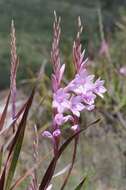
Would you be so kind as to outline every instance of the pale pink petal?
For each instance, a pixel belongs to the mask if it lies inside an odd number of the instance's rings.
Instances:
[[[43,137],[46,137],[52,139],[53,138],[52,134],[48,131],[44,131],[42,134]]]
[[[103,94],[107,91],[105,87],[102,85],[104,85],[104,81],[99,79],[97,79],[94,85],[94,93],[96,93],[98,95],[103,98]]]
[[[76,132],[80,129],[79,125],[74,125],[70,128],[75,132]]]
[[[96,95],[91,92],[89,92],[85,94],[82,94],[82,98],[84,102],[85,103],[90,105],[94,104],[94,103],[96,96]]]
[[[62,125],[64,123],[64,119],[63,114],[59,113],[58,115],[57,113],[54,119],[55,123],[59,125]]]
[[[61,133],[60,129],[56,129],[53,133],[53,137],[58,137],[62,134]]]
[[[90,111],[94,110],[95,106],[96,105],[87,105],[86,108],[89,112]]]
[[[71,115],[63,116],[63,114],[59,113],[58,115],[57,113],[54,119],[56,124],[61,125],[62,125],[68,121],[72,121],[73,119],[73,117]]]
[[[79,119],[80,115],[80,112],[76,109],[71,109],[71,110],[73,114],[74,115],[78,117]]]

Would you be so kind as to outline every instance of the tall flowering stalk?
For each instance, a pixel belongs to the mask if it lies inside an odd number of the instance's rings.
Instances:
[[[86,50],[82,51],[82,47],[80,37],[83,28],[81,23],[80,16],[78,19],[78,30],[76,38],[73,45],[73,63],[75,67],[75,75],[73,79],[66,86],[62,86],[61,83],[63,76],[65,68],[65,64],[61,65],[60,57],[59,52],[59,45],[61,29],[60,28],[60,18],[57,18],[56,13],[55,14],[55,19],[53,27],[53,31],[54,31],[52,47],[51,56],[53,69],[52,80],[53,99],[52,106],[53,112],[52,133],[48,131],[46,131],[42,134],[45,136],[52,139],[53,143],[55,146],[54,150],[55,154],[58,148],[59,144],[59,138],[61,134],[61,132],[60,128],[64,123],[69,122],[71,123],[71,128],[74,132],[75,131],[79,130],[79,123],[80,113],[84,110],[92,111],[95,107],[95,100],[97,96],[99,96],[103,99],[103,95],[106,91],[105,87],[104,86],[104,81],[99,78],[95,81],[94,80],[95,76],[94,75],[90,75],[87,71],[87,64],[85,63],[89,60],[84,58],[85,51]]]
[[[103,94],[107,91],[104,86],[104,81],[99,78],[96,81],[94,75],[90,75],[87,70],[87,63],[88,59],[84,59],[85,51],[86,50],[82,51],[82,46],[80,38],[83,29],[80,18],[79,16],[78,21],[78,30],[76,38],[73,45],[73,63],[75,67],[75,75],[73,79],[64,87],[61,83],[64,73],[65,68],[65,64],[61,65],[61,62],[59,52],[59,46],[61,30],[60,25],[60,18],[57,17],[55,12],[55,19],[53,27],[53,39],[51,55],[53,69],[52,80],[52,88],[53,96],[52,107],[53,113],[52,130],[51,132],[47,131],[43,131],[43,136],[50,138],[52,140],[54,147],[54,156],[57,161],[57,157],[60,143],[61,130],[61,126],[68,122],[70,123],[70,127],[73,132],[77,134],[80,129],[80,124],[79,120],[81,112],[85,110],[92,111],[95,107],[95,101],[97,96],[103,98]],[[68,173],[61,188],[63,190],[66,184],[72,170],[76,155],[77,144],[78,140],[78,135],[76,135],[75,139],[73,155],[71,165],[69,169]]]
[[[59,49],[60,36],[61,32],[60,23],[61,19],[59,18],[61,17],[57,18],[56,12],[54,12],[55,20],[53,26],[53,40],[52,44],[51,57],[53,69],[52,80],[52,86],[53,96],[55,97],[57,92],[59,91],[61,84],[61,82],[63,75],[65,67],[65,65],[63,65],[61,66],[60,54]],[[53,116],[52,129],[52,133],[51,133],[47,131],[44,132],[43,135],[48,137],[52,139],[54,146],[54,154],[56,154],[58,149],[60,136],[60,131],[58,122],[55,122],[55,118],[58,113],[58,111],[54,106],[53,108]]]
[[[80,17],[78,17],[78,30],[76,38],[73,45],[73,63],[75,68],[75,72],[76,74],[79,73],[79,72],[83,66],[84,65],[85,65],[88,60],[89,59],[84,60],[84,56],[85,50],[83,52],[81,51],[82,47],[81,43],[80,36],[82,32],[83,28],[82,26]],[[71,164],[67,174],[65,178],[62,187],[61,185],[61,190],[63,190],[64,189],[66,185],[73,168],[76,157],[77,147],[79,136],[80,135],[77,135],[74,140],[74,148]],[[77,117],[80,115],[78,111],[78,116],[77,115],[77,114],[72,113],[72,119],[73,117],[72,121],[73,125],[71,128],[72,129],[74,133],[79,131],[80,127],[79,126],[79,117]],[[81,110],[81,105],[78,104],[79,107],[80,105],[80,112]],[[77,97],[76,99],[78,99]]]
[[[11,82],[10,87],[11,91],[12,107],[12,118],[14,121],[16,114],[16,78],[17,70],[19,62],[17,55],[16,48],[16,38],[15,31],[14,22],[12,19],[11,28],[11,67],[10,82]]]

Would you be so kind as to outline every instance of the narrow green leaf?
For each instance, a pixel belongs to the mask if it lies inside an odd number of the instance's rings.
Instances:
[[[28,101],[24,112],[20,123],[19,124],[15,137],[12,143],[11,152],[13,151],[12,156],[12,157],[9,169],[6,180],[6,183],[5,190],[9,190],[9,189],[11,185],[12,181],[15,171],[17,164],[21,149],[23,141],[26,125],[26,122],[28,115],[29,110],[31,106],[34,94],[34,89]],[[10,153],[9,154],[10,156]]]
[[[15,144],[17,138],[18,140],[18,135],[21,128],[19,128],[16,133],[11,144],[10,150],[8,156],[6,160],[5,165],[0,177],[0,190],[3,190],[5,181],[5,177],[8,163],[13,151]],[[28,102],[28,100],[22,107],[21,109],[17,114],[15,119],[12,123],[11,125],[15,124],[15,123],[24,110],[26,110],[26,109]],[[0,134],[1,136],[4,132],[4,129],[2,133],[1,131]],[[34,94],[34,91],[36,90],[33,90],[32,94]],[[6,129],[9,129],[11,128],[11,126],[8,128]],[[5,130],[6,133],[8,130]]]

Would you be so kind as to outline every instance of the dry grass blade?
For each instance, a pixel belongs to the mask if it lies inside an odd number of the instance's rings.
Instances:
[[[67,171],[68,171],[71,166],[71,164],[68,164],[67,166],[60,171],[53,175],[53,178],[55,178],[61,175],[62,175]]]
[[[84,187],[85,182],[86,184],[87,178],[88,177],[84,177],[83,179],[75,189],[76,190],[81,190],[81,189],[84,190],[85,189],[86,190]],[[82,189],[82,188],[83,188],[84,189]]]

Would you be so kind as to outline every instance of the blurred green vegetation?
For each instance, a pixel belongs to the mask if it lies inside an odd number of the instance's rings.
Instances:
[[[85,28],[85,32],[83,33],[82,40],[86,48],[88,45],[88,41],[93,41],[95,47],[98,47],[100,38],[97,12],[97,8],[100,4],[102,11],[103,17],[103,21],[106,31],[112,32],[115,28],[115,23],[116,19],[119,19],[119,12],[120,8],[125,6],[126,4],[125,0],[107,0],[103,1],[93,0],[77,0],[79,1],[71,0],[32,0],[24,0],[20,1],[16,0],[0,0],[0,74],[1,78],[0,83],[0,88],[4,88],[8,86],[9,82],[10,48],[10,35],[9,37],[11,20],[14,19],[15,23],[17,40],[17,48],[21,63],[18,75],[18,79],[24,79],[29,78],[33,76],[31,72],[36,73],[45,59],[49,62],[50,60],[50,48],[52,32],[53,14],[54,8],[62,18],[62,40],[63,38],[62,48],[66,53],[69,52],[70,46],[75,34],[77,16],[81,16]]]

